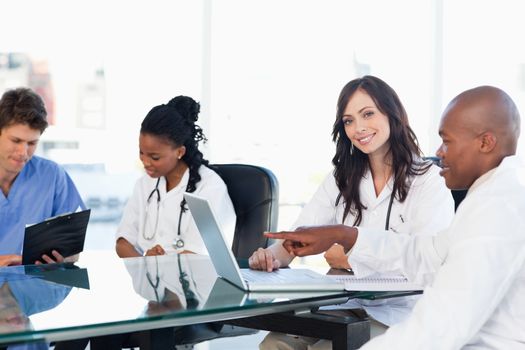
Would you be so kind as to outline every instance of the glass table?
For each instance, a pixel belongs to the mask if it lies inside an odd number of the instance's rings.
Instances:
[[[336,292],[270,293],[247,293],[218,278],[208,257],[189,254],[121,259],[112,252],[84,252],[75,264],[32,265],[0,268],[0,346],[17,342],[55,341],[81,338],[226,320],[291,311],[309,310],[313,307],[344,302],[353,294],[345,291]]]

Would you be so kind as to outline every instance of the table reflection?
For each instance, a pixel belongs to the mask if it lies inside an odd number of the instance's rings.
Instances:
[[[0,268],[0,333],[7,333],[26,330],[32,330],[32,326],[30,321],[29,316],[55,307],[63,301],[71,291],[71,284],[67,277],[67,273],[72,267],[67,265],[55,264],[57,265],[27,266],[16,266]],[[51,279],[55,283],[48,283]]]
[[[148,315],[156,315],[179,310],[189,310],[202,309],[210,293],[216,277],[213,267],[207,258],[186,254],[146,257],[142,259],[122,259],[132,279],[133,287],[136,292],[148,301],[147,306],[144,312]]]
[[[29,274],[27,266],[15,266],[0,269],[0,333],[6,334],[16,332],[32,331],[33,327],[29,317],[34,314],[54,308],[63,301],[67,297],[71,290],[71,286],[64,284],[59,284],[58,282],[48,283],[45,267],[32,267],[33,274]],[[44,342],[31,344],[10,346],[7,349],[47,349],[48,345]],[[58,271],[66,268],[56,265],[51,269],[48,266],[47,271],[51,272],[49,276],[54,279],[62,279],[60,273],[54,273],[52,270]]]
[[[59,264],[0,268],[0,346],[16,342],[32,342],[45,339],[52,341],[100,336],[125,332],[135,332],[149,329],[184,326],[189,324],[218,321],[234,317],[242,317],[265,313],[287,311],[300,307],[338,302],[345,298],[346,292],[328,293],[247,293],[227,282],[218,278],[209,257],[192,254],[174,255],[120,259],[112,252],[84,252],[75,264]]]

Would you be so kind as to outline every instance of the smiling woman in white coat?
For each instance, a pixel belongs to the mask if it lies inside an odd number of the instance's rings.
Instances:
[[[448,227],[454,215],[454,204],[452,196],[439,174],[439,168],[423,158],[415,135],[409,125],[407,114],[396,92],[381,79],[370,75],[349,82],[342,90],[338,100],[336,118],[333,128],[333,139],[336,144],[336,153],[332,161],[334,169],[325,179],[311,200],[302,211],[292,230],[298,227],[341,224],[363,228],[370,231],[387,231],[392,234],[433,235]],[[409,313],[417,297],[407,297],[376,301],[357,301],[341,307],[353,308],[357,307],[364,308],[375,323],[374,330],[384,331],[386,327],[404,320]],[[249,258],[250,268],[270,271],[288,265],[294,258],[283,247],[280,240],[268,248],[260,248]],[[329,342],[308,338],[270,333],[262,343],[261,348],[285,349],[330,348]],[[324,254],[331,267],[349,269],[348,256],[351,252],[345,251],[342,246],[335,245]],[[361,269],[353,272],[361,277],[377,271]]]

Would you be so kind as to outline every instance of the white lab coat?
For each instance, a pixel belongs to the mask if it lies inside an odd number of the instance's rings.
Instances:
[[[454,204],[451,192],[447,189],[443,179],[439,174],[439,168],[433,165],[426,173],[413,178],[406,200],[401,203],[395,199],[391,209],[389,230],[385,231],[385,224],[393,183],[392,178],[380,194],[376,196],[372,177],[369,170],[361,181],[360,192],[360,197],[363,204],[367,209],[362,211],[362,221],[359,227],[360,235],[365,235],[369,232],[379,232],[394,235],[402,234],[424,236],[434,235],[438,232],[448,227],[454,215]],[[300,226],[341,224],[344,210],[343,200],[336,207],[335,202],[339,193],[333,174],[329,174],[311,200],[302,211],[298,219],[293,226],[293,230]],[[343,307],[348,308],[363,307],[370,316],[387,325],[391,325],[405,319],[410,311],[417,297],[408,297],[404,298],[395,298],[375,301],[357,300],[352,300]],[[366,266],[356,266],[351,262],[352,267],[358,276],[366,276],[380,271]],[[355,219],[354,215],[349,214],[344,222],[345,225],[353,225]],[[374,261],[382,256],[366,256],[366,259]]]
[[[360,235],[353,250],[359,254],[370,268],[402,271],[413,280],[434,281],[426,289],[407,320],[390,328],[385,335],[375,338],[362,348],[367,350],[374,349],[525,349],[525,166],[515,157],[506,157],[498,167],[480,177],[470,188],[466,197],[458,209],[450,228],[435,237],[418,237],[411,239],[386,235]],[[366,258],[373,256],[382,257],[374,262]]]
[[[146,175],[139,179],[136,184],[132,195],[128,201],[116,234],[116,239],[122,237],[129,241],[139,252],[143,253],[157,244],[161,245],[167,252],[173,252],[178,250],[174,244],[178,238],[178,226],[180,210],[180,204],[183,199],[183,194],[186,190],[189,177],[189,170],[186,170],[179,184],[167,193],[166,188],[166,181],[163,176],[160,180],[159,186],[161,202],[159,207],[157,232],[150,241],[144,237],[144,228],[146,232],[146,237],[150,237],[154,231],[157,214],[157,195],[153,195],[149,204],[149,208],[146,213],[147,199],[154,187],[158,179]],[[227,191],[226,185],[217,173],[203,165],[198,169],[202,179],[196,184],[195,194],[208,199],[220,223],[229,245],[232,245],[236,218],[233,205]],[[182,216],[181,223],[181,238],[184,242],[184,249],[200,254],[207,254],[207,251],[191,214],[188,209]]]

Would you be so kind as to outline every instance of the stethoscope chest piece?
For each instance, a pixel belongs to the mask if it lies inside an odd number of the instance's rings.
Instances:
[[[175,245],[178,248],[183,248],[184,246],[184,242],[183,240],[179,238],[179,239],[176,240]]]

